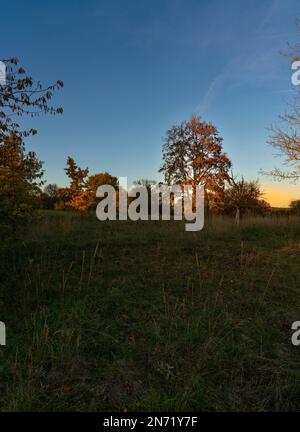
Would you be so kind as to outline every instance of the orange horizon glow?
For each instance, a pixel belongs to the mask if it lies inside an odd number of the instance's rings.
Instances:
[[[300,184],[275,183],[270,183],[266,184],[261,184],[264,194],[262,198],[268,202],[272,207],[276,207],[287,208],[289,207],[291,201],[296,200],[300,200]]]

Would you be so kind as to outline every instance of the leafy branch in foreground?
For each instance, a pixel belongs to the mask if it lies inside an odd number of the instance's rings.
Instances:
[[[272,176],[277,180],[288,180],[294,182],[298,181],[300,178],[300,133],[299,129],[300,123],[300,112],[299,99],[300,93],[298,86],[297,93],[294,104],[291,105],[291,110],[280,117],[280,119],[283,125],[271,128],[271,135],[268,142],[272,147],[278,151],[278,155],[284,158],[283,164],[289,168],[287,171],[277,168],[270,172],[261,171],[262,174]],[[287,55],[292,63],[300,59],[300,41],[293,46],[289,45],[290,51]],[[296,20],[297,31],[300,33],[300,21]]]
[[[5,68],[4,80],[0,83],[0,220],[0,224],[6,233],[6,227],[16,227],[19,222],[27,220],[30,216],[36,204],[39,187],[43,184],[42,179],[43,174],[42,165],[34,152],[26,152],[24,137],[36,134],[36,129],[22,130],[16,118],[26,115],[36,117],[42,113],[59,114],[63,112],[61,107],[55,108],[50,104],[54,91],[63,87],[63,82],[58,80],[55,84],[44,87],[39,81],[34,81],[32,77],[26,74],[25,70],[19,66],[16,58],[1,61]]]
[[[4,64],[6,68],[6,80],[0,87],[0,141],[3,136],[7,136],[12,132],[17,132],[21,135],[26,136],[35,134],[37,131],[33,128],[26,131],[20,131],[20,126],[15,118],[24,115],[28,115],[32,117],[38,116],[42,113],[48,113],[53,115],[63,113],[62,107],[54,107],[49,104],[53,96],[53,92],[63,87],[63,82],[59,80],[54,85],[44,86],[39,81],[35,82],[31,76],[27,75],[24,69],[18,66],[18,58],[6,59],[1,60]]]

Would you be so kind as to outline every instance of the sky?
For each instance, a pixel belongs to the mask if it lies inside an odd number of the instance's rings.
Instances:
[[[116,176],[127,176],[130,182],[139,178],[162,179],[158,171],[162,162],[162,146],[165,133],[172,125],[180,123],[195,114],[215,124],[224,140],[224,150],[231,158],[235,174],[249,180],[259,179],[267,199],[273,206],[287,206],[292,199],[300,198],[300,185],[276,182],[259,174],[260,169],[267,171],[281,165],[282,160],[274,155],[274,149],[267,144],[269,129],[285,111],[296,92],[291,83],[291,66],[287,58],[280,53],[287,51],[287,43],[296,41],[295,17],[300,17],[300,0],[84,0],[71,0],[44,2],[31,0],[10,2],[0,0],[1,14],[1,58],[18,57],[26,72],[46,85],[59,79],[64,81],[64,88],[55,94],[54,104],[65,108],[62,116],[42,116],[38,118],[22,120],[23,125],[38,128],[38,134],[27,141],[28,148],[37,152],[38,157],[44,161],[45,177],[49,183],[69,184],[64,171],[67,156],[72,156],[81,167],[89,167],[90,173],[108,171]]]

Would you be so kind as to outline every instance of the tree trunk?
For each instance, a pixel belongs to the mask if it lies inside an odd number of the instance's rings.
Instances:
[[[240,209],[238,208],[236,210],[235,219],[235,223],[238,227],[240,224]]]

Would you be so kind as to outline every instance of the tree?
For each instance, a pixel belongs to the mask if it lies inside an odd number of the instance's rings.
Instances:
[[[96,195],[97,188],[102,185],[111,185],[117,189],[118,189],[118,179],[107,172],[99,173],[92,175],[88,177],[89,169],[87,168],[83,169],[79,167],[72,157],[68,157],[67,162],[67,166],[65,169],[66,173],[71,180],[69,188],[60,188],[58,192],[60,199],[59,207],[64,208],[65,206],[70,207],[81,213],[85,213],[91,208],[95,208],[97,204]]]
[[[84,189],[87,183],[87,178],[89,170],[88,168],[82,169],[77,165],[73,158],[69,157],[67,159],[67,165],[65,169],[67,176],[71,179],[70,188],[73,192],[80,191]]]
[[[36,205],[39,189],[42,183],[41,179],[43,174],[42,167],[42,162],[38,160],[34,152],[30,152],[26,153],[24,143],[21,137],[17,133],[12,133],[7,137],[2,137],[2,143],[0,146],[0,196],[1,208],[0,213],[1,223],[15,224],[21,219],[25,219],[29,217]]]
[[[110,185],[114,187],[116,189],[118,189],[118,178],[113,176],[110,173],[106,172],[102,172],[104,173],[99,173],[89,176],[87,183],[86,189],[89,199],[89,207],[92,208],[96,208],[97,203],[96,192],[99,186],[104,185]]]
[[[300,178],[300,137],[299,132],[295,129],[289,128],[288,130],[284,130],[280,127],[275,127],[277,128],[273,128],[273,134],[270,138],[269,143],[278,151],[279,155],[284,158],[284,165],[290,167],[290,171],[283,171],[282,169],[276,168],[272,171],[266,174],[273,176],[277,180],[288,180],[294,182],[298,181]],[[294,126],[300,125],[300,113],[299,115],[299,120],[294,122]],[[290,124],[291,120],[287,120],[286,121],[287,117],[282,117],[282,119]]]
[[[277,168],[268,173],[264,172],[261,173],[273,176],[277,180],[288,180],[292,182],[297,182],[300,178],[300,135],[299,131],[300,121],[299,90],[299,86],[297,89],[298,96],[290,107],[291,111],[280,116],[281,124],[271,128],[271,135],[268,142],[278,153],[279,156],[283,157],[283,164],[288,167],[287,171]],[[300,42],[294,46],[290,46],[290,51],[287,55],[292,63],[300,60]],[[300,34],[299,20],[296,21],[297,30]]]
[[[142,186],[146,187],[148,196],[148,214],[152,213],[151,212],[151,188],[158,183],[154,180],[141,178],[141,179],[136,180],[132,183],[136,186]],[[129,205],[134,199],[129,197],[128,200]],[[160,206],[159,210],[161,211],[161,203]]]
[[[212,205],[214,201],[219,201],[224,191],[225,182],[230,180],[228,172],[231,166],[231,162],[226,154],[222,152],[222,146],[223,138],[219,136],[218,130],[213,124],[203,121],[200,117],[192,116],[190,120],[182,122],[179,126],[174,126],[167,132],[163,149],[163,164],[159,171],[164,173],[165,181],[170,184],[192,185],[194,192],[197,184],[205,184],[206,199]]]
[[[44,86],[38,81],[36,83],[31,76],[27,75],[25,71],[22,67],[18,67],[18,59],[14,58],[2,61],[6,68],[6,79],[4,83],[0,84],[0,143],[5,136],[9,136],[10,133],[18,131],[21,136],[26,136],[36,134],[36,129],[20,130],[20,125],[14,119],[23,115],[29,115],[34,118],[42,113],[59,114],[63,112],[61,107],[51,107],[50,102],[53,96],[53,91],[63,87],[63,81],[57,81],[54,85]]]
[[[70,188],[65,188],[60,190],[61,195],[65,197],[64,198],[66,205],[82,213],[86,212],[90,205],[89,196],[86,190],[87,184],[88,168],[82,169],[77,165],[73,158],[69,157],[67,159],[67,166],[65,169],[67,176],[71,179]]]
[[[0,81],[0,183],[1,223],[13,224],[22,217],[23,221],[30,216],[34,207],[37,198],[39,187],[42,183],[41,179],[43,172],[41,163],[34,152],[26,152],[24,138],[29,135],[34,135],[37,131],[32,128],[24,131],[14,119],[23,115],[36,116],[42,113],[58,114],[62,112],[62,108],[55,108],[50,105],[54,90],[63,87],[63,83],[59,80],[53,85],[43,87],[40,82],[35,82],[32,77],[26,75],[25,70],[18,66],[18,60],[14,58],[2,61],[1,65],[6,67],[5,81]]]
[[[270,209],[270,205],[265,201],[261,198],[263,194],[260,188],[258,181],[252,181],[246,182],[243,177],[240,181],[235,181],[235,179],[231,177],[231,185],[225,189],[224,198],[224,209],[225,213],[231,214],[235,215],[237,223],[239,220],[239,215],[243,216],[244,214],[249,212],[257,214],[262,214]]]
[[[133,182],[135,185],[144,186],[149,190],[150,190],[152,186],[153,186],[158,183],[155,180],[143,179],[144,178],[136,180]]]
[[[290,203],[290,208],[293,213],[300,215],[300,200],[295,200]]]
[[[55,199],[57,198],[58,194],[58,188],[57,184],[49,184],[44,187],[44,191],[50,198]]]
[[[41,193],[40,196],[40,200],[42,208],[47,209],[54,209],[60,198],[58,185],[54,184],[48,184]]]

